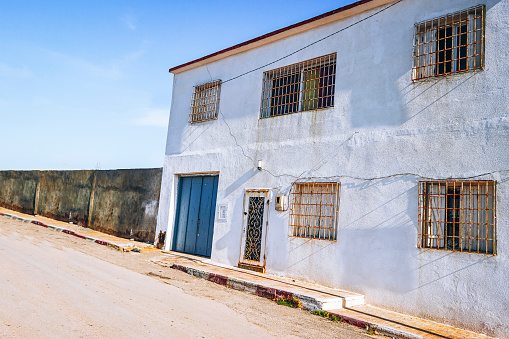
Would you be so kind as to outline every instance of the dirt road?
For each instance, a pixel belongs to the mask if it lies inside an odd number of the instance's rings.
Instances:
[[[312,315],[308,312],[278,305],[268,300],[223,287],[178,271],[151,263],[150,259],[161,254],[124,253],[61,233],[52,231],[35,225],[0,217],[0,337],[74,338],[117,337],[133,338],[144,337],[183,338],[261,338],[284,337],[323,338],[374,338],[365,331],[348,325],[334,322]]]

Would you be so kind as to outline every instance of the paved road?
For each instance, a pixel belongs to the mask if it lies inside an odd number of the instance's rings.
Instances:
[[[365,331],[347,325],[334,323],[300,310],[294,310],[257,297],[235,291],[188,276],[180,272],[156,272],[169,275],[169,279],[160,279],[141,274],[157,268],[140,254],[124,253],[33,225],[0,217],[0,337],[59,337],[82,337],[86,338],[105,337],[221,338],[316,337],[370,338]]]

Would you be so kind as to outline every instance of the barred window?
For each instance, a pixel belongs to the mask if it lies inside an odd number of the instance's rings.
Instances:
[[[339,205],[340,183],[336,182],[308,182],[304,183],[293,183],[291,193],[290,218],[290,236],[299,237],[330,240],[336,240],[336,231],[338,219]]]
[[[330,107],[334,106],[334,97],[336,66],[336,53],[332,53],[324,56],[265,72],[263,76],[263,85],[260,117],[265,118]]]
[[[496,254],[495,214],[496,206],[495,192],[496,186],[495,181],[419,181],[419,232],[418,247],[464,252],[471,252],[487,254]]]
[[[414,33],[413,64],[412,80],[414,80],[483,68],[484,58],[484,33],[485,5],[479,5],[467,9],[415,24]]]
[[[211,82],[194,87],[189,118],[190,123],[200,122],[217,119],[217,115],[219,106],[221,80],[216,80]]]

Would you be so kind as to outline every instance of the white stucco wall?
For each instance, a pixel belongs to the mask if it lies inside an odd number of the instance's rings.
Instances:
[[[296,177],[330,177],[341,182],[340,213],[336,242],[288,237],[288,212],[276,212],[271,201],[267,238],[267,272],[297,278],[365,294],[368,303],[493,335],[509,337],[509,171],[509,71],[509,0],[480,1],[487,5],[485,70],[411,83],[413,25],[417,22],[477,5],[479,0],[406,0],[390,9],[347,30],[268,67],[222,85],[219,120],[189,125],[188,118],[193,86],[215,79],[226,80],[279,58],[373,13],[368,12],[175,75],[157,230],[168,231],[166,246],[170,245],[173,230],[177,174],[200,172],[219,172],[217,204],[228,204],[227,222],[215,222],[212,261],[237,266],[241,244],[243,198],[245,189],[270,188],[277,192],[287,193]],[[417,249],[417,208],[418,176],[398,174],[411,173],[434,178],[467,177],[494,172],[478,178],[497,180],[497,256]],[[263,71],[324,55],[337,51],[336,89],[333,108],[259,120],[262,79]],[[255,170],[258,158],[264,162],[264,171]],[[363,180],[351,178],[374,178],[390,176],[379,180]]]

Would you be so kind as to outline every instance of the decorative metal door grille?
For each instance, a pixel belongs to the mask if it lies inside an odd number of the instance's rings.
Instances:
[[[414,33],[413,64],[412,80],[438,76],[475,69],[480,69],[484,67],[484,37],[485,5],[478,5],[467,9],[415,24]]]
[[[217,115],[219,106],[221,80],[216,80],[205,84],[194,87],[193,98],[191,104],[191,108],[189,118],[190,123],[200,122],[217,119]]]
[[[419,181],[419,232],[418,247],[464,252],[470,252],[488,254],[496,254],[496,232],[495,228],[496,214],[496,200],[495,196],[496,186],[496,181],[484,180],[486,181]]]
[[[336,227],[338,219],[339,209],[339,199],[340,183],[336,182],[322,183],[324,182],[309,182],[305,183],[294,183],[292,186],[292,199],[290,209],[290,236],[301,237],[330,240],[336,240]]]
[[[249,197],[247,228],[245,244],[244,255],[244,259],[252,261],[260,262],[261,258],[262,230],[263,226],[264,207],[265,197]]]
[[[336,53],[332,53],[324,56],[279,68],[271,71],[264,72],[260,118],[265,118],[272,117],[299,112],[320,109],[334,106],[335,77],[336,73]]]

